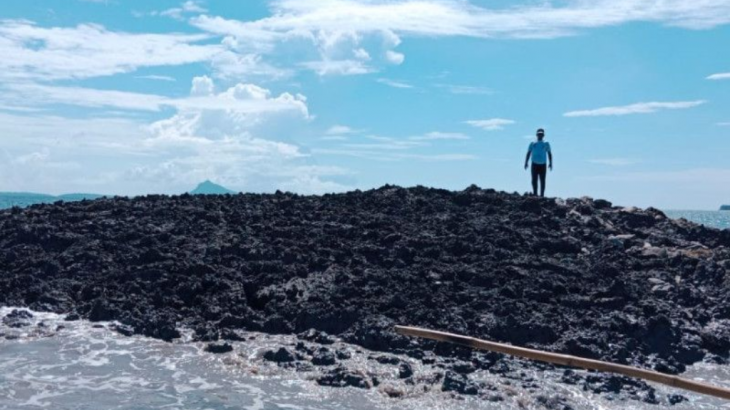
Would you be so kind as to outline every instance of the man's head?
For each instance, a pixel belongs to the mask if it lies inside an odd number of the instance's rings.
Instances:
[[[545,133],[544,129],[540,128],[539,128],[536,133],[538,140],[542,140],[544,137]]]

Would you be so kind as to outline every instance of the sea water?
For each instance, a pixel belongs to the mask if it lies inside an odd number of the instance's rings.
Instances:
[[[684,218],[692,222],[710,227],[721,229],[726,229],[730,228],[730,211],[709,211],[687,210],[664,210],[665,213],[668,217],[676,219],[680,218]]]
[[[473,397],[454,396],[441,391],[438,384],[426,392],[422,387],[406,388],[403,397],[393,399],[384,393],[383,386],[371,389],[321,387],[315,381],[318,370],[303,373],[285,369],[261,360],[261,353],[272,347],[296,342],[291,336],[251,334],[249,340],[233,343],[235,351],[220,355],[204,352],[204,344],[191,342],[187,333],[180,342],[168,343],[139,336],[127,337],[109,329],[110,323],[66,322],[60,315],[34,312],[31,325],[15,329],[1,322],[13,309],[0,307],[0,410],[34,409],[145,410],[160,409],[183,410],[218,410],[241,409],[259,410],[372,409],[508,409],[543,408],[534,404],[535,391],[529,392],[518,383],[511,384],[503,402],[495,402]],[[657,409],[655,405],[585,392],[581,387],[559,383],[561,371],[535,371],[529,374],[546,396],[559,395],[567,397],[573,409]],[[727,403],[721,400],[657,385],[657,398],[680,392],[689,399],[672,407],[679,410],[698,409],[727,409]],[[730,367],[699,363],[683,375],[692,379],[730,387]],[[354,355],[346,365],[374,372],[393,371],[394,366],[384,366],[367,358],[372,354],[358,347],[339,344],[337,349],[349,349]],[[469,377],[502,387],[511,381],[502,377],[479,371]],[[432,370],[414,359],[402,357],[411,361],[417,373]]]

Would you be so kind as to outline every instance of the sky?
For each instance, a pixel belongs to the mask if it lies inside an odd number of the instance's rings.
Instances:
[[[530,189],[529,174],[523,168],[525,153],[538,128],[543,127],[554,154],[554,169],[548,176],[548,196],[605,198],[619,205],[679,209],[715,209],[730,200],[730,3],[726,0],[387,0],[241,0],[235,1],[5,0],[0,17],[0,190],[52,193],[86,192],[116,195],[186,192],[207,178],[235,190],[254,192],[290,191],[308,195],[376,188],[387,183],[405,186],[423,185],[459,190],[471,185],[522,193]]]

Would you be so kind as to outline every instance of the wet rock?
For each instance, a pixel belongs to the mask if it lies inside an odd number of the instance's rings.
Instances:
[[[573,407],[568,404],[568,400],[564,397],[559,395],[548,396],[542,395],[537,395],[535,398],[535,402],[540,406],[538,407],[548,410],[573,410]]]
[[[66,315],[64,320],[67,321],[77,321],[81,319],[80,315],[76,313],[73,313]]]
[[[297,335],[300,339],[316,343],[325,345],[329,345],[335,343],[336,339],[325,332],[320,331],[313,329],[309,329],[308,331],[301,333]]]
[[[219,354],[225,353],[229,352],[233,350],[233,348],[230,344],[226,343],[220,344],[210,343],[205,347],[205,351],[212,353]]]
[[[13,309],[9,314],[4,317],[2,321],[5,325],[13,328],[17,328],[29,326],[31,324],[30,320],[34,317],[30,312],[23,310]]]
[[[351,370],[339,365],[318,378],[317,383],[324,386],[337,387],[346,387],[350,386],[365,389],[369,389],[373,387],[373,382],[370,377],[363,372],[358,370]]]
[[[667,401],[672,405],[678,404],[688,400],[685,396],[678,394],[671,394],[667,395]]]
[[[335,354],[329,350],[321,349],[315,353],[312,359],[312,363],[315,365],[319,365],[324,366],[334,365],[336,362]]]
[[[475,395],[479,393],[479,385],[470,380],[465,376],[452,371],[447,371],[445,374],[442,386],[442,391],[451,391],[468,395]]]
[[[277,351],[269,350],[264,353],[264,359],[270,361],[278,363],[286,363],[295,361],[296,359],[295,355],[289,350],[281,346]]]
[[[118,323],[114,323],[110,328],[118,333],[128,337],[134,335],[134,328],[128,325]]]
[[[401,379],[410,378],[413,374],[413,370],[412,366],[408,363],[407,362],[403,362],[399,364],[398,371],[398,377]]]
[[[371,358],[381,364],[386,364],[395,365],[400,363],[401,361],[399,357],[393,356],[383,355],[379,355]]]

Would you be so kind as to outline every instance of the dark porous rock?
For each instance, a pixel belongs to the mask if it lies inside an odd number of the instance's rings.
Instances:
[[[134,335],[134,328],[131,326],[119,323],[114,323],[110,328],[118,333],[128,337]]]
[[[220,344],[210,343],[205,347],[205,351],[212,353],[219,354],[230,352],[234,349],[233,348],[230,344],[226,343]]]
[[[308,330],[297,335],[300,339],[316,343],[325,345],[329,345],[335,343],[336,339],[325,332],[320,331],[313,329]]]
[[[317,379],[317,383],[324,386],[339,387],[346,387],[350,386],[365,389],[371,389],[374,385],[373,380],[368,375],[361,371],[348,369],[342,366],[338,366],[322,375]]]
[[[678,394],[671,394],[667,395],[667,401],[672,405],[678,404],[688,400],[685,396]]]
[[[587,198],[544,199],[471,186],[463,191],[387,185],[377,189],[316,196],[280,192],[275,194],[201,195],[121,197],[0,210],[0,305],[67,314],[67,320],[117,321],[133,327],[134,333],[169,341],[180,337],[179,329],[193,329],[195,341],[235,340],[246,332],[297,335],[305,345],[331,345],[342,340],[376,352],[372,355],[409,357],[457,374],[471,372],[470,365],[508,379],[525,367],[535,370],[539,365],[476,352],[467,348],[399,335],[393,326],[403,324],[441,330],[516,345],[655,369],[675,375],[698,361],[725,362],[730,355],[730,232],[669,218],[657,209],[619,208],[604,200]],[[566,375],[562,380],[611,396],[617,390],[641,401],[648,387],[610,379],[590,380]],[[317,349],[296,352],[309,364]],[[532,389],[535,382],[519,381]],[[335,349],[335,360],[343,360]]]
[[[443,379],[442,388],[443,391],[450,391],[468,395],[475,395],[479,393],[479,385],[473,381],[469,380],[467,376],[451,371],[447,371]]]
[[[395,356],[383,355],[379,355],[371,358],[381,364],[386,364],[395,365],[400,363],[401,359]]]
[[[325,366],[334,365],[336,362],[335,354],[331,351],[327,349],[321,349],[316,352],[312,358],[312,363],[315,365]]]
[[[66,321],[77,321],[81,319],[81,317],[79,314],[75,313],[71,313],[67,315],[66,315],[64,319]]]
[[[336,353],[336,358],[339,360],[347,360],[352,358],[352,354],[348,351],[343,349],[337,349],[335,355]]]
[[[566,397],[558,395],[549,396],[543,395],[537,395],[535,398],[535,402],[542,408],[548,410],[573,410],[573,407],[569,405]]]
[[[222,329],[220,332],[220,339],[226,340],[229,341],[245,341],[246,337],[244,335],[240,334],[235,330],[229,329]]]
[[[476,371],[476,367],[471,363],[463,362],[457,362],[451,366],[451,369],[457,373],[462,374],[468,374],[472,373]]]
[[[13,309],[9,314],[4,317],[2,321],[5,325],[13,328],[17,328],[29,326],[31,324],[30,320],[34,317],[30,312],[23,310]]]
[[[265,360],[278,363],[284,363],[293,362],[296,360],[296,356],[288,349],[281,346],[277,351],[271,350],[266,351],[263,356]]]
[[[399,364],[398,371],[399,371],[398,376],[399,378],[403,379],[411,377],[414,373],[411,364],[410,364],[406,362],[403,362]]]

